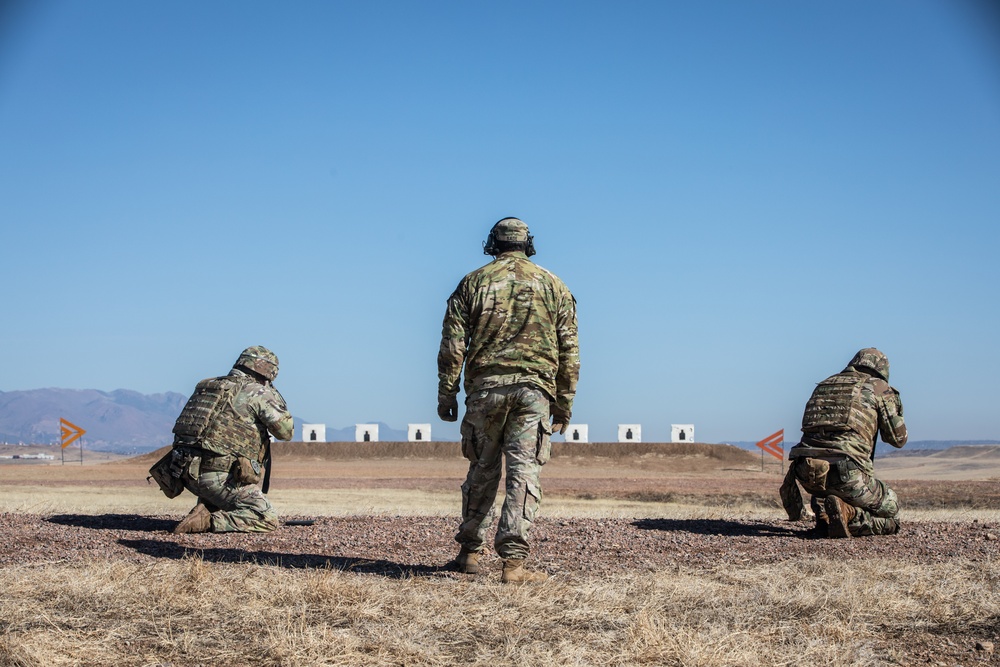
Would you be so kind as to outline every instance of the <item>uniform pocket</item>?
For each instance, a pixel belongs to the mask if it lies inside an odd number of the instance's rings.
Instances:
[[[460,428],[461,434],[461,444],[463,456],[470,461],[477,461],[478,457],[475,450],[475,430],[472,424],[464,420]]]
[[[469,498],[471,486],[467,480],[461,485],[462,503],[462,514],[463,520],[469,516]]]
[[[190,479],[197,480],[200,474],[202,456],[194,455],[187,467],[187,475]]]
[[[541,420],[539,423],[535,457],[538,464],[543,465],[550,459],[551,451],[551,427],[547,420]]]
[[[523,513],[523,518],[529,522],[533,522],[541,501],[541,491],[539,487],[529,481],[526,485]]]

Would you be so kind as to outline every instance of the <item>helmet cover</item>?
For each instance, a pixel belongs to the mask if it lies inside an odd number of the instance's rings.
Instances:
[[[527,225],[518,218],[508,217],[497,222],[492,228],[491,233],[497,241],[508,242],[526,242],[529,237],[529,231]]]
[[[888,382],[889,378],[889,362],[885,354],[873,347],[871,348],[865,348],[857,352],[848,365],[857,368],[865,368],[874,372]]]
[[[513,217],[506,217],[497,222],[492,228],[484,244],[484,254],[496,256],[501,251],[497,243],[525,243],[525,254],[530,257],[535,254],[533,239],[526,224],[520,219]]]
[[[244,368],[255,372],[261,375],[270,381],[274,380],[278,373],[278,359],[276,355],[264,346],[252,346],[247,348],[243,351],[234,365],[234,368]]]

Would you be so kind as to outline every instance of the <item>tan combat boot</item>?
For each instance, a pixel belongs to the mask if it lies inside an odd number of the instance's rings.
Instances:
[[[543,572],[531,571],[524,569],[524,559],[505,559],[503,564],[502,583],[542,583],[548,579],[548,575]]]
[[[815,534],[825,537],[829,532],[829,517],[823,503],[819,503],[815,516],[816,523],[814,528]]]
[[[480,552],[470,551],[463,546],[455,559],[456,567],[459,572],[470,574],[477,574],[479,571],[479,562]]]
[[[183,520],[179,522],[172,532],[176,534],[209,532],[211,529],[211,514],[207,507],[202,503],[198,503]]]
[[[832,538],[850,538],[851,534],[848,527],[849,522],[856,516],[857,511],[855,507],[846,503],[838,497],[830,495],[824,500],[824,507],[829,521],[828,536]]]

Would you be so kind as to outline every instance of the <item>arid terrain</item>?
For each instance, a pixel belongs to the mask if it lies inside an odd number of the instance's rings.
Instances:
[[[995,664],[1000,625],[1000,447],[971,447],[877,461],[877,471],[900,495],[904,528],[898,536],[834,540],[815,534],[808,522],[787,522],[778,502],[781,465],[727,445],[557,445],[543,472],[544,501],[532,535],[532,564],[554,576],[531,591],[499,586],[499,560],[488,552],[480,575],[462,575],[450,569],[465,463],[455,443],[278,443],[270,499],[290,524],[265,535],[174,535],[168,531],[194,502],[189,493],[170,501],[145,481],[146,470],[162,451],[131,459],[39,462],[2,460],[0,471],[0,664],[676,664],[680,665],[793,664]],[[214,596],[225,597],[228,612],[248,618],[213,617]],[[249,632],[265,634],[242,644],[229,635]],[[268,618],[283,628],[278,638]]]

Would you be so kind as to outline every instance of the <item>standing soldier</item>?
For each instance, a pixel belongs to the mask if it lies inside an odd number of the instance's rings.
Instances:
[[[885,355],[875,348],[865,348],[858,352],[843,371],[819,383],[805,407],[802,423],[803,440],[789,451],[789,457],[792,462],[781,489],[782,501],[791,519],[799,519],[803,503],[796,482],[812,495],[811,505],[816,517],[818,531],[828,531],[829,537],[893,534],[899,530],[897,494],[874,475],[873,465],[876,441],[880,433],[884,442],[898,448],[904,447],[908,437],[899,392],[889,385],[889,362]]]
[[[281,395],[272,383],[278,373],[278,358],[263,346],[252,346],[243,351],[227,376],[207,379],[200,382],[178,418],[173,429],[175,436],[173,450],[149,471],[169,497],[177,496],[184,487],[198,497],[198,502],[188,515],[175,527],[174,533],[226,532],[268,532],[278,527],[277,514],[266,496],[266,466],[270,457],[270,434],[281,440],[289,440],[293,434],[293,419]],[[263,492],[257,483],[265,479]]]
[[[444,421],[457,421],[459,381],[464,363],[465,373],[466,412],[461,427],[463,455],[471,462],[462,491],[462,521],[455,539],[462,546],[455,562],[460,571],[475,574],[486,535],[495,517],[494,505],[501,475],[501,456],[506,462],[506,495],[494,542],[496,552],[504,560],[502,582],[543,582],[548,575],[523,569],[529,550],[527,536],[541,500],[540,467],[549,459],[551,432],[564,433],[570,421],[579,371],[579,356],[575,299],[560,278],[527,259],[536,252],[526,224],[517,218],[504,218],[494,225],[484,245],[484,252],[495,260],[466,276],[448,300],[438,358],[438,414]]]

